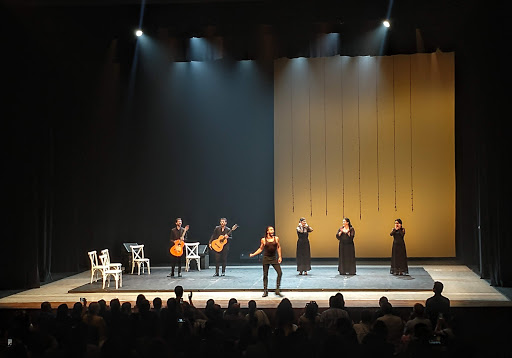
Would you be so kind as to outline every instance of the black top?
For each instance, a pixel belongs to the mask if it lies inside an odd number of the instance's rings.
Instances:
[[[270,257],[274,257],[276,256],[277,248],[277,242],[274,237],[274,241],[272,242],[267,241],[266,237],[265,239],[264,254],[264,256]]]

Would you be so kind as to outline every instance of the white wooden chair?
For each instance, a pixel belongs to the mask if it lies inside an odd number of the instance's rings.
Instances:
[[[196,260],[198,270],[200,271],[200,259],[199,252],[198,248],[200,243],[199,242],[193,243],[189,243],[185,242],[186,254],[186,265],[185,269],[188,273],[190,266],[190,261],[192,260]]]
[[[91,264],[91,278],[90,283],[91,283],[98,280],[102,274],[102,272],[103,266],[98,264],[98,259],[96,250],[92,251],[89,251],[88,254]],[[97,274],[99,273],[100,275]]]
[[[133,274],[134,268],[136,264],[138,267],[138,275],[140,275],[141,267],[142,265],[142,271],[144,274],[144,265],[146,265],[148,269],[148,274],[150,274],[150,260],[144,256],[144,245],[130,245],[131,250],[132,254],[132,269],[131,274]]]
[[[122,273],[121,266],[113,266],[110,264],[108,256],[104,254],[99,256],[103,267],[102,269],[103,283],[103,289],[105,289],[105,283],[107,282],[110,288],[110,276],[114,277],[116,284],[116,289],[122,286]]]
[[[122,264],[120,263],[111,263],[111,261],[109,253],[109,249],[103,249],[102,251],[101,249],[101,254],[106,256],[106,261],[108,264],[109,268],[115,268],[122,269]]]

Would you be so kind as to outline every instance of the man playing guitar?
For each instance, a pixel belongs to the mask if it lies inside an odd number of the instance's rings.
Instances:
[[[178,248],[181,253],[185,250],[184,243],[187,238],[189,226],[182,227],[182,218],[177,218],[175,222],[176,227],[171,230],[170,237],[170,243],[171,251],[177,251],[172,249],[173,247]],[[172,270],[168,277],[175,277],[175,266],[178,265],[178,274],[177,272],[178,277],[181,277],[182,254],[178,256],[171,254],[171,262]]]
[[[210,248],[214,254],[215,258],[216,268],[214,276],[219,276],[219,268],[222,264],[222,269],[221,276],[225,276],[225,272],[227,263],[227,258],[229,250],[229,243],[232,237],[231,235],[232,229],[226,226],[227,224],[227,218],[220,218],[220,226],[216,226],[210,239],[209,244]],[[219,253],[212,249],[212,241],[218,239],[222,234],[225,240],[227,240],[227,242]]]

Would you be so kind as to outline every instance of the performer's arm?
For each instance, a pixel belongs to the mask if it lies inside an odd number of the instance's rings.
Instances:
[[[259,254],[263,251],[265,243],[264,245],[264,238],[262,238],[261,241],[260,247],[253,253],[250,254],[250,257],[253,257]]]
[[[308,232],[312,232],[313,230],[314,229],[309,226],[307,226],[307,230]]]
[[[355,230],[352,226],[349,231],[349,236],[352,237],[352,240],[355,236]]]
[[[277,237],[275,237],[275,238],[277,245],[278,259],[278,263],[281,263],[282,262],[282,258],[281,247],[279,242],[279,238]]]

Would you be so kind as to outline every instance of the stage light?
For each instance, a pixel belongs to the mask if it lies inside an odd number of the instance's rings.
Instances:
[[[137,30],[136,30],[135,34],[138,38],[139,37],[143,35],[143,31],[139,29]]]
[[[390,22],[388,20],[384,20],[383,22],[383,26],[385,26],[387,28],[391,27],[390,26]]]

